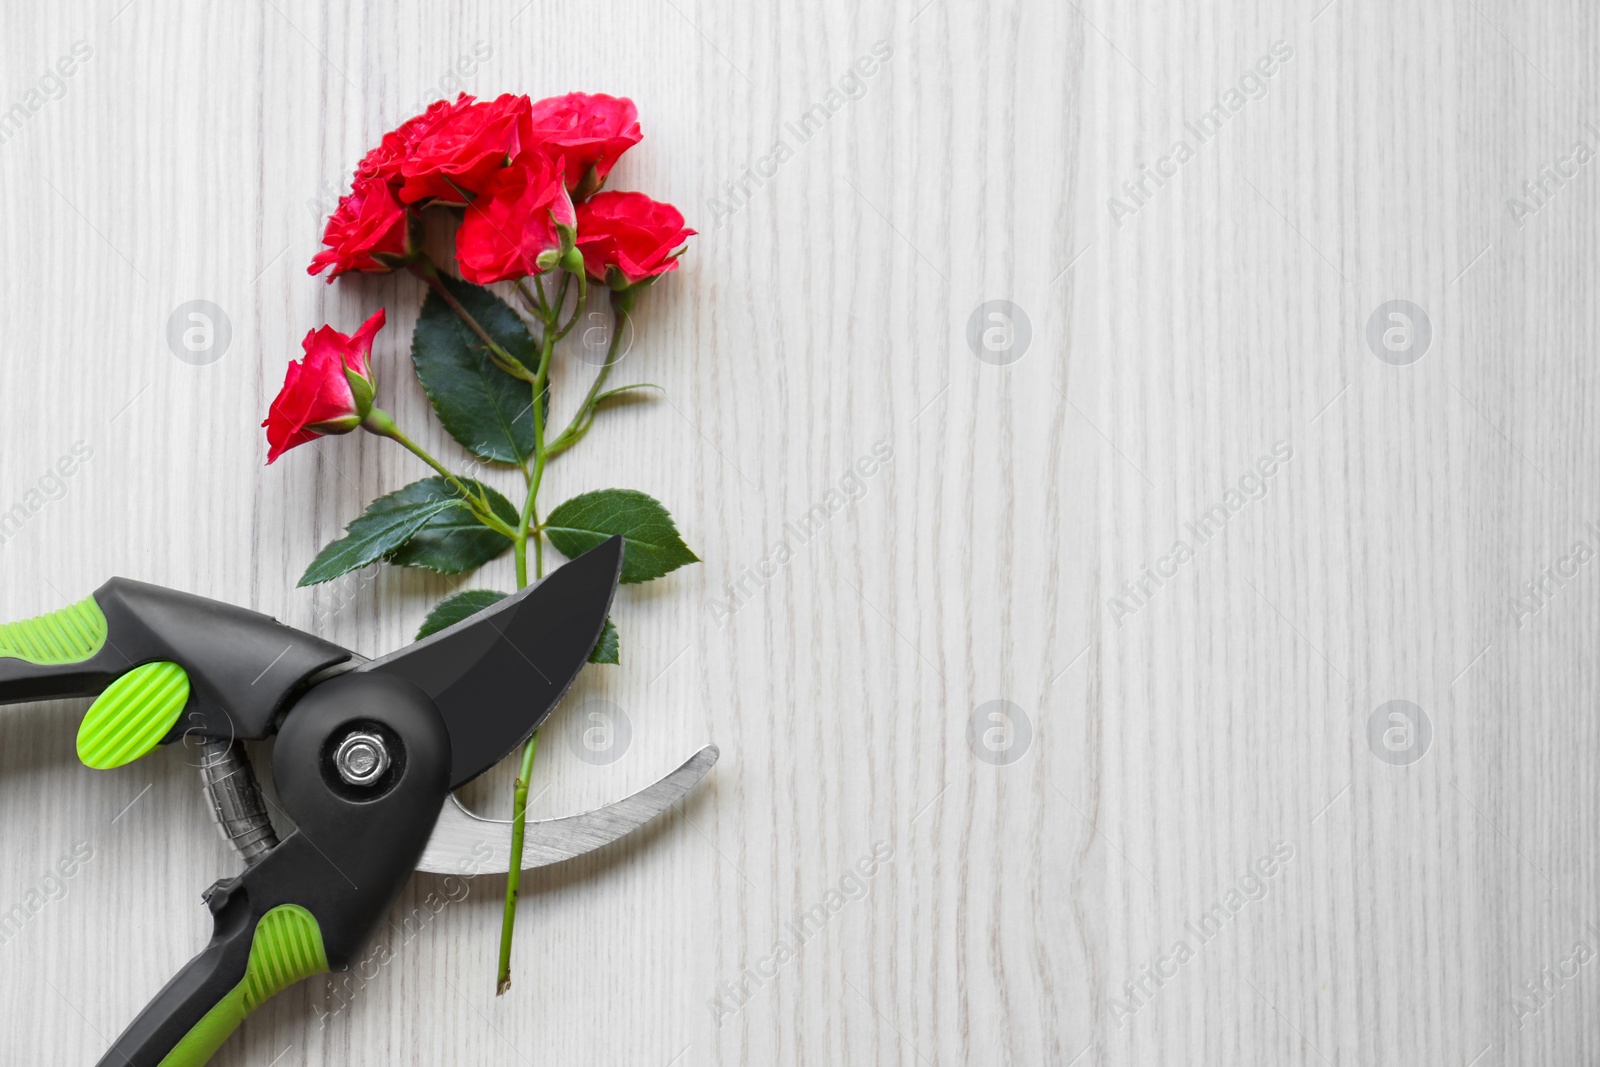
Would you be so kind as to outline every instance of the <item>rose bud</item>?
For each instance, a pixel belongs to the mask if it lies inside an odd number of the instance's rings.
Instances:
[[[394,190],[382,180],[357,180],[351,193],[341,198],[338,207],[328,220],[323,239],[326,249],[315,255],[307,271],[314,276],[331,266],[328,281],[351,270],[380,273],[389,271],[409,256],[410,235],[407,209],[396,199]]]
[[[622,154],[642,139],[636,106],[630,99],[598,94],[571,93],[564,96],[545,99],[532,104],[530,119],[531,144],[565,163],[566,181],[576,200],[585,199],[599,189]]]
[[[573,249],[575,213],[559,165],[535,151],[521,156],[514,164],[496,173],[478,198],[468,205],[457,233],[457,262],[462,278],[479,285],[542,273],[558,265],[563,253]]]
[[[419,138],[400,167],[404,182],[400,192],[400,199],[409,205],[432,198],[458,206],[482,191],[497,172],[522,151],[530,106],[528,97],[505,94],[490,103],[470,103],[445,116],[438,126]]]
[[[577,207],[577,248],[582,254],[586,272],[591,279],[619,291],[647,283],[678,266],[678,257],[685,251],[687,238],[697,232],[685,227],[682,214],[675,208],[636,192],[600,192]]]
[[[371,349],[374,337],[385,324],[385,311],[380,309],[349,337],[327,325],[309,332],[303,340],[304,360],[289,364],[284,385],[262,425],[266,428],[269,450],[269,465],[285,452],[320,436],[349,433],[361,425],[373,409],[375,381],[371,366]]]

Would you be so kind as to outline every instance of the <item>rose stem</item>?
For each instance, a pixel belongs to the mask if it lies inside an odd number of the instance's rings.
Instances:
[[[525,588],[528,583],[527,564],[527,543],[532,530],[535,556],[535,577],[543,578],[542,534],[537,531],[537,498],[547,458],[545,446],[544,399],[548,386],[551,359],[557,338],[556,325],[560,315],[562,301],[560,296],[544,316],[540,361],[532,385],[535,457],[515,541],[518,588]],[[526,797],[537,747],[536,731],[524,749],[519,775],[515,786],[511,850],[501,935],[497,995],[502,995],[510,988],[510,961],[525,836]],[[564,298],[566,283],[564,278],[559,295]],[[543,283],[536,279],[534,283],[543,293]]]

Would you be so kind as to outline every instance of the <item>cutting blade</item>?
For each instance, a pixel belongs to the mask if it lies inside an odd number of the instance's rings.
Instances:
[[[561,862],[603,847],[653,820],[685,796],[709,771],[720,755],[716,745],[708,745],[660,780],[622,800],[586,813],[561,818],[527,821],[522,867],[526,870]],[[416,868],[420,871],[466,875],[506,873],[510,865],[512,822],[485,819],[466,809],[454,795],[444,805],[426,849]]]
[[[601,634],[620,575],[624,539],[618,535],[563,566],[538,583],[449,628],[390,655],[355,667],[355,671],[384,673],[414,683],[434,700],[447,726],[452,744],[451,789],[456,788],[493,766],[540,726],[581,671]]]

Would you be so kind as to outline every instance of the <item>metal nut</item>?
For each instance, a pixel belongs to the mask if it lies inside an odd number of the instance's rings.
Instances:
[[[363,786],[374,784],[390,767],[390,757],[384,740],[378,735],[368,732],[356,732],[345,738],[339,745],[335,753],[334,762],[340,776],[348,785]]]

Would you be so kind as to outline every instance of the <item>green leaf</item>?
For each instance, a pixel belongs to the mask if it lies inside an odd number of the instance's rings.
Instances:
[[[557,549],[570,558],[575,558],[614,535],[621,534],[626,540],[621,583],[639,583],[657,578],[698,559],[682,540],[671,517],[662,504],[646,494],[634,490],[609,489],[584,493],[563,503],[550,512],[544,526],[545,532]]]
[[[620,665],[620,655],[619,632],[609,616],[605,622],[601,635],[595,647],[591,652],[588,659],[589,663]]]
[[[363,514],[346,527],[346,536],[327,545],[318,555],[298,583],[302,587],[322,583],[378,561],[402,545],[433,518],[443,512],[461,507],[460,499],[417,501],[407,498],[408,488],[375,500]]]
[[[497,367],[486,344],[437,293],[429,291],[413,335],[412,356],[417,375],[447,431],[465,448],[482,459],[508,463],[523,463],[535,452],[531,385]],[[538,351],[524,319],[489,290],[443,274],[440,281],[475,321],[510,355],[531,369],[537,366]]]
[[[386,556],[386,561],[394,565],[427,569],[445,575],[458,575],[477,568],[497,557],[512,546],[512,540],[501,533],[482,525],[444,478],[436,476],[410,485],[390,496],[404,497],[418,504],[434,501],[456,502],[457,506],[434,515],[404,543]],[[516,527],[520,517],[515,507],[499,492],[478,482],[466,481],[467,488],[475,493],[481,489],[486,495],[495,514],[512,527]]]
[[[429,614],[416,635],[418,641],[472,616],[505,598],[507,594],[489,590],[473,590],[458,594],[441,602]]]

